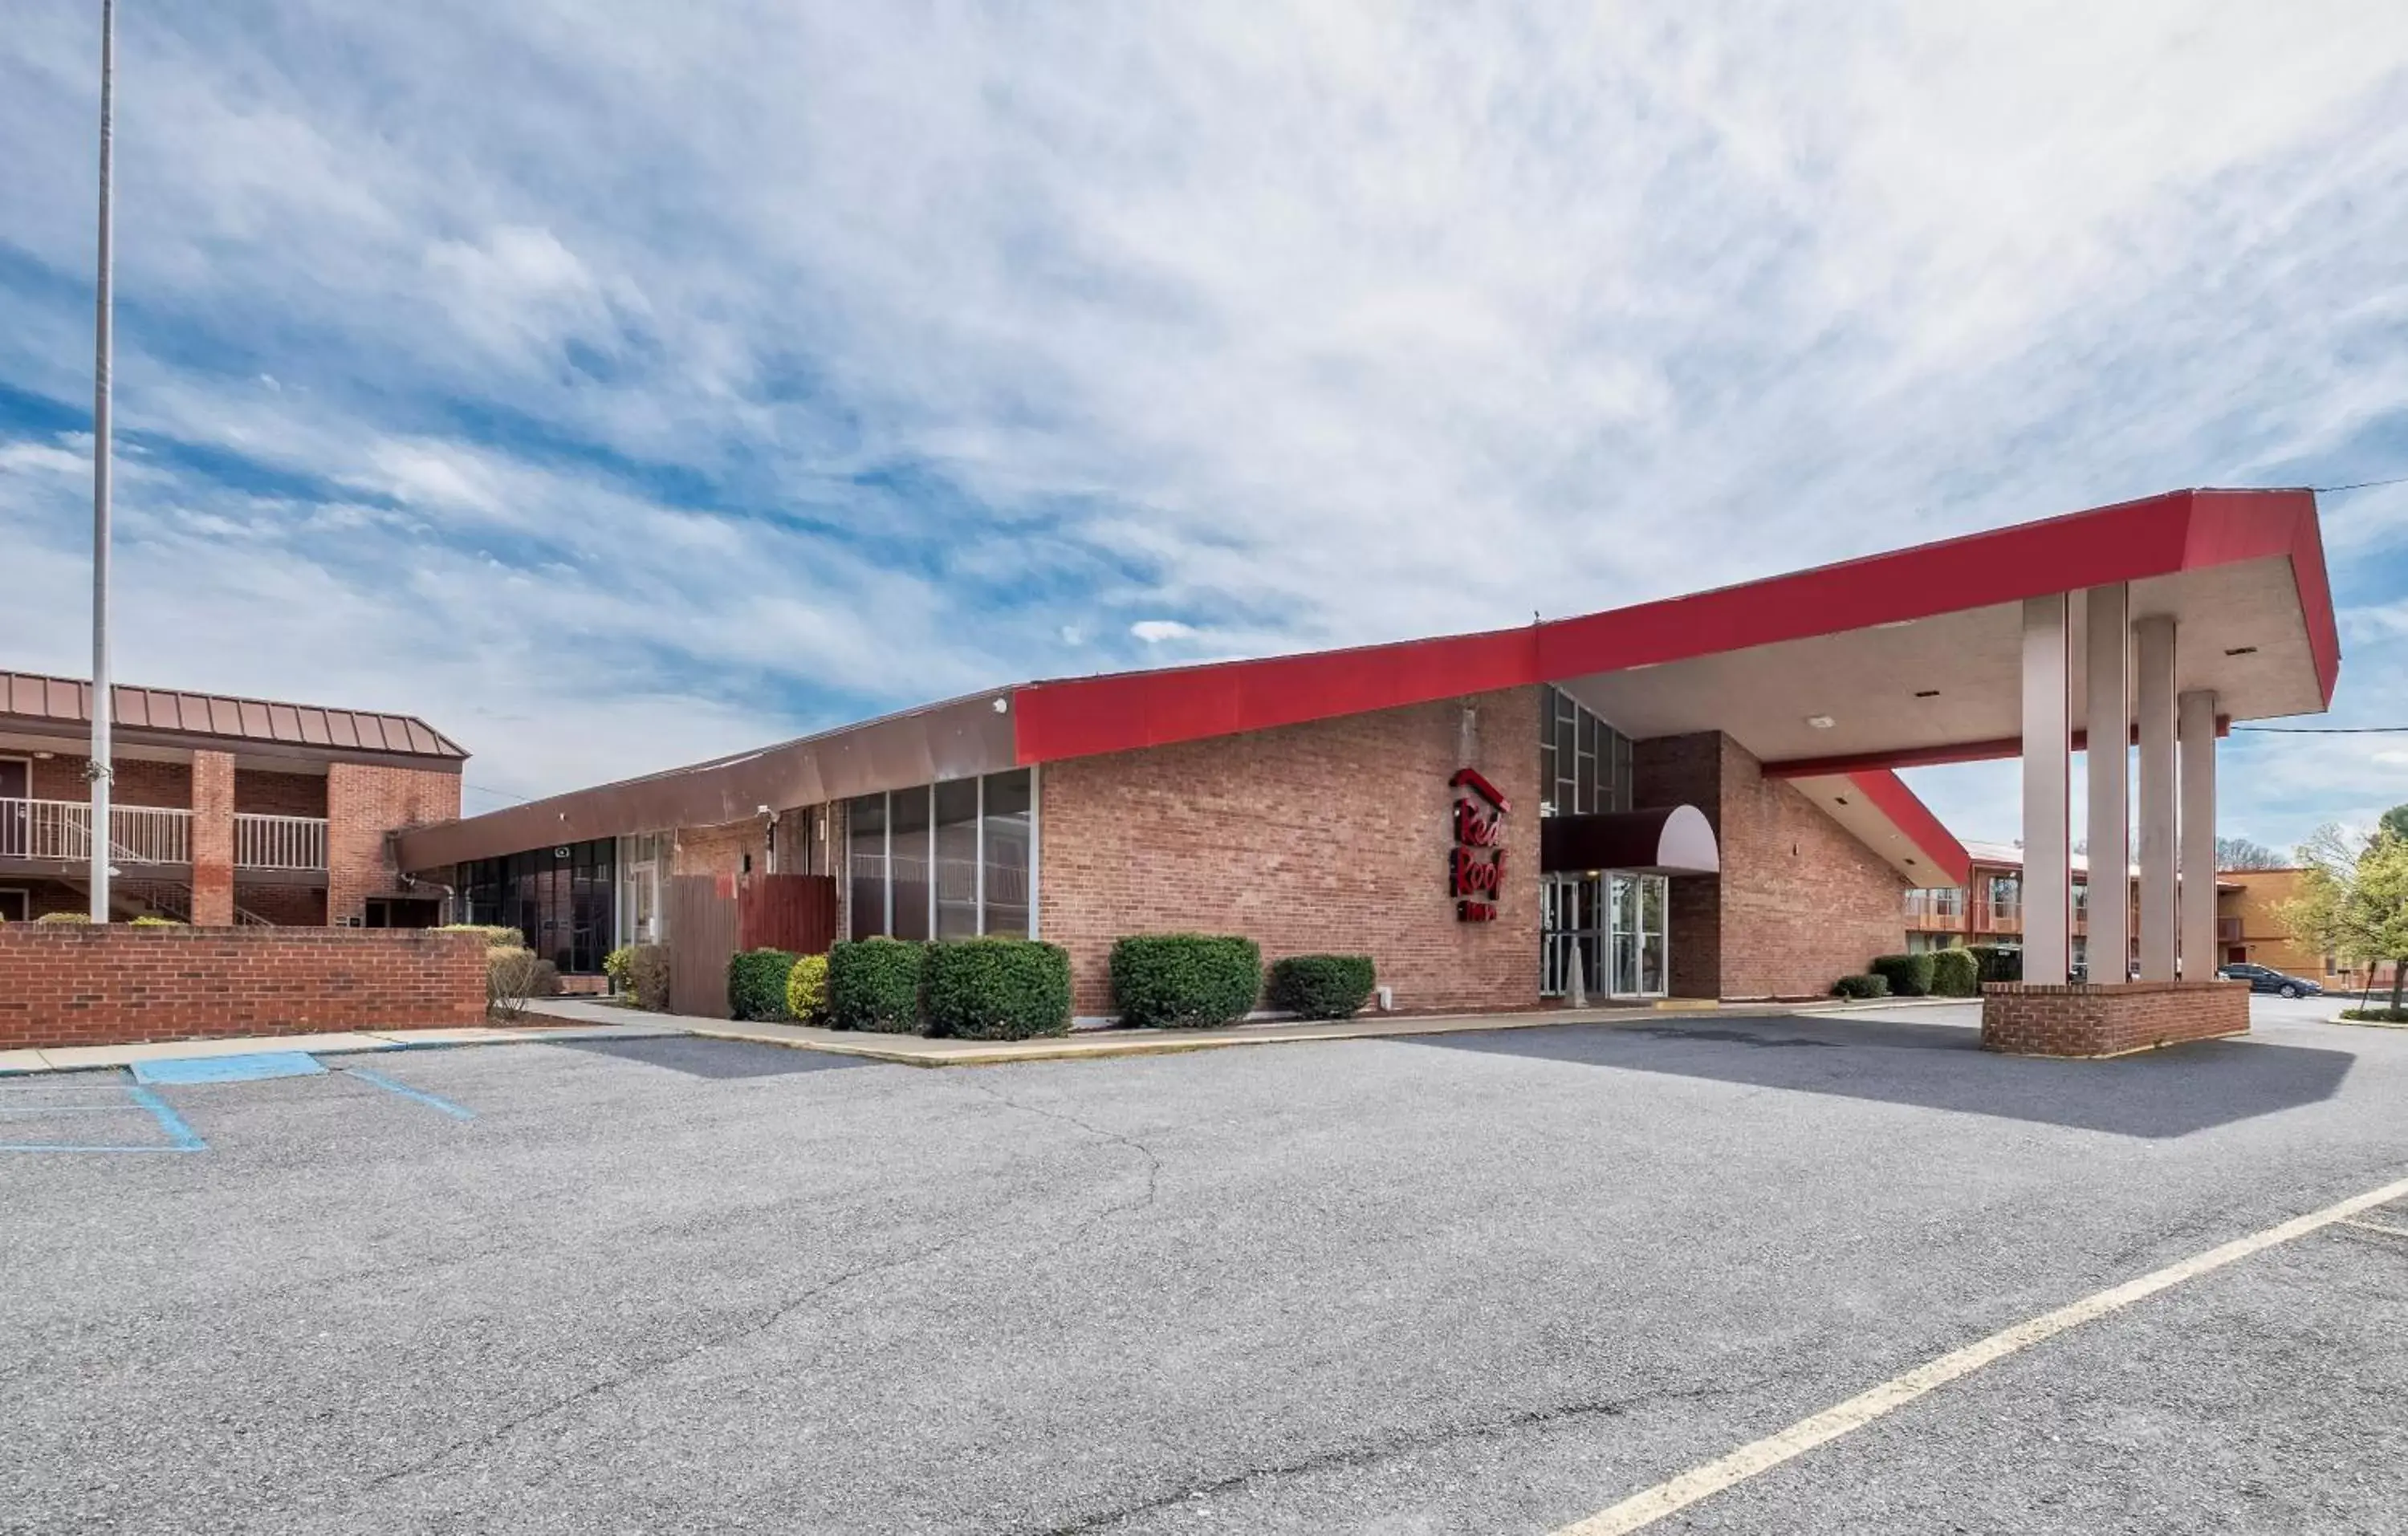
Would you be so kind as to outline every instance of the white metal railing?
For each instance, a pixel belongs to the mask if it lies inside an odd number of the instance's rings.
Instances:
[[[88,803],[0,797],[0,857],[88,862],[92,854],[92,808]],[[110,816],[109,858],[116,864],[186,864],[190,863],[190,810],[113,805]]]
[[[323,818],[241,813],[235,817],[235,866],[240,868],[291,870],[323,870],[327,868],[327,821]]]

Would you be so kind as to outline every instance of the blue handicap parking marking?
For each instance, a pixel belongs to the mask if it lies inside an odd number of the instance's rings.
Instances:
[[[132,1069],[136,1084],[180,1085],[234,1083],[297,1076],[323,1075],[327,1069],[311,1055],[301,1052],[262,1053],[136,1062]]]
[[[207,1144],[169,1104],[147,1088],[113,1079],[102,1084],[0,1088],[0,1152],[35,1153],[170,1154],[206,1151]]]

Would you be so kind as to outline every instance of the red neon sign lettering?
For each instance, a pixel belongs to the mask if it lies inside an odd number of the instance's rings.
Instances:
[[[1507,850],[1503,847],[1504,819],[1511,810],[1505,796],[1479,771],[1469,767],[1459,769],[1449,782],[1455,794],[1453,811],[1455,845],[1449,856],[1449,892],[1455,899],[1458,921],[1493,922],[1498,916],[1497,901],[1501,893]]]

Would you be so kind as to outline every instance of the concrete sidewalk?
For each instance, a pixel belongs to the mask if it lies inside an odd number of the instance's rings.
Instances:
[[[1857,1012],[1964,1003],[1962,998],[1884,999],[1877,1003],[1627,1004],[1582,1010],[1558,1009],[1520,1012],[1420,1016],[1366,1015],[1348,1020],[1246,1023],[1210,1030],[1106,1028],[1013,1041],[969,1041],[837,1030],[792,1024],[742,1022],[678,1015],[641,1015],[686,1034],[796,1048],[920,1067],[978,1066],[1026,1061],[1155,1055],[1238,1046],[1543,1028],[1570,1025],[1634,1025],[1673,1020]],[[631,1012],[622,1004],[552,998],[530,1003],[530,1012],[586,1024],[625,1019]]]
[[[0,1077],[120,1068],[137,1062],[244,1055],[268,1051],[289,1051],[318,1055],[361,1054],[498,1044],[676,1037],[688,1031],[669,1025],[600,1020],[564,1026],[483,1026],[256,1036],[110,1045],[0,1051]]]

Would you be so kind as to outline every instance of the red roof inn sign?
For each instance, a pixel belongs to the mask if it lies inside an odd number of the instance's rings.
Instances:
[[[1469,922],[1494,921],[1506,864],[1506,851],[1502,845],[1504,819],[1511,810],[1505,796],[1475,769],[1467,767],[1453,775],[1455,843],[1450,856],[1450,892],[1455,898],[1458,920]]]

